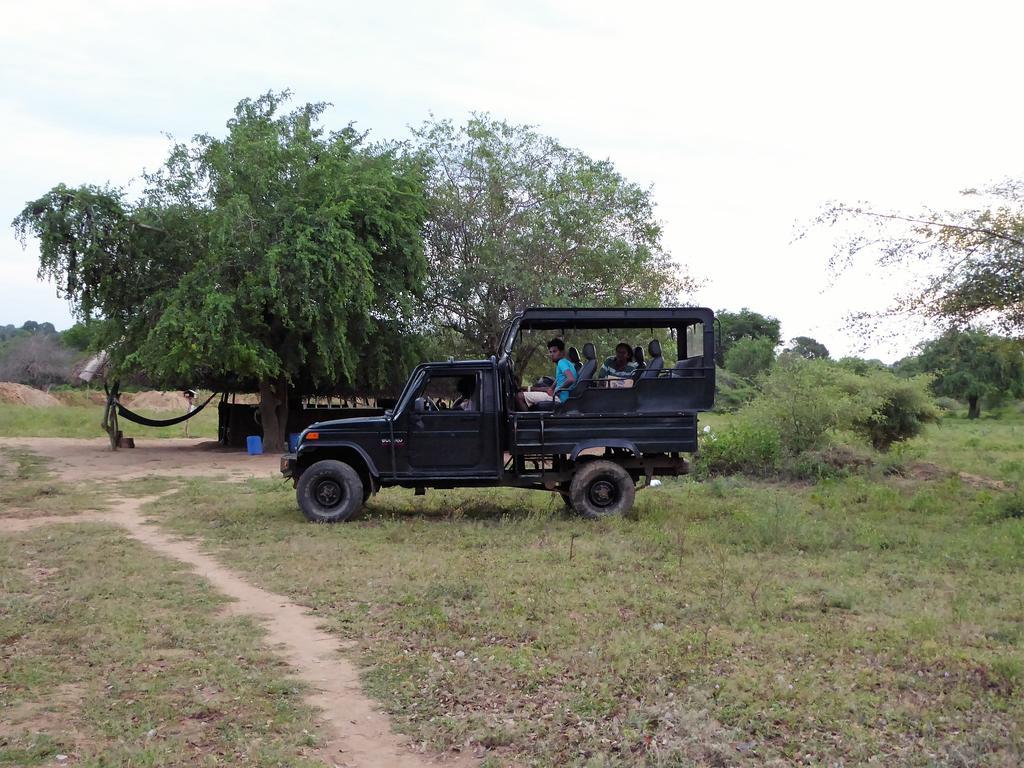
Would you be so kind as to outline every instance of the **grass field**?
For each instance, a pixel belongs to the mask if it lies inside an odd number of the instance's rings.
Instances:
[[[277,659],[259,648],[260,632],[249,620],[218,615],[224,601],[199,578],[128,539],[110,526],[64,526],[0,538],[0,766],[70,765],[79,766],[323,766],[319,760],[307,759],[313,736],[312,713],[302,704],[298,684],[284,674]]]
[[[442,748],[468,740],[490,747],[495,766],[511,759],[534,765],[686,765],[760,763],[923,765],[1019,765],[1024,747],[1024,518],[1016,495],[985,480],[1018,480],[1021,421],[948,419],[905,451],[908,457],[944,465],[924,479],[863,475],[816,484],[775,484],[731,478],[699,483],[675,479],[638,495],[637,519],[590,523],[562,516],[559,503],[548,494],[502,490],[379,494],[361,522],[332,527],[312,526],[302,520],[290,488],[268,480],[237,487],[200,480],[153,506],[165,526],[202,539],[219,557],[257,582],[311,607],[337,634],[357,641],[367,686],[388,707],[402,730]]]
[[[103,415],[103,406],[93,404],[52,407],[36,407],[4,403],[0,403],[0,437],[51,437],[98,438],[107,436],[100,426]],[[189,421],[191,437],[217,438],[217,414],[216,403],[211,403],[206,409]],[[161,428],[146,427],[121,420],[121,428],[126,436],[139,437],[184,437],[184,425]],[[141,415],[156,419],[172,418],[181,414],[173,412],[140,410]]]
[[[639,493],[635,519],[588,522],[564,516],[560,501],[548,494],[500,489],[442,492],[385,491],[372,499],[363,520],[335,527],[304,523],[289,486],[272,480],[235,484],[193,479],[148,508],[166,528],[200,539],[220,559],[259,584],[309,606],[338,636],[354,640],[368,692],[384,704],[401,730],[440,749],[472,743],[489,749],[485,765],[952,765],[1019,766],[1024,752],[1024,498],[1016,488],[1024,478],[1024,419],[1010,411],[972,422],[953,416],[898,451],[903,476],[883,474],[884,465],[859,475],[812,484],[722,478],[701,483],[682,478]],[[310,714],[270,656],[258,650],[259,633],[251,623],[219,616],[220,599],[203,583],[104,526],[65,526],[0,538],[0,766],[47,764],[74,747],[74,765],[304,765],[310,751]],[[110,493],[123,496],[167,490],[173,481],[145,479],[112,487],[59,484],[41,458],[9,447],[0,459],[0,515],[23,516],[101,509]],[[702,422],[722,430],[732,417],[709,414]],[[58,432],[69,423],[55,418],[46,424]]]
[[[910,449],[912,453],[919,452],[920,457],[946,467],[954,467],[958,470],[1002,480],[1024,488],[1024,418],[1013,409],[985,414],[978,420],[968,420],[960,415],[945,418],[937,427],[930,429],[923,439],[914,442]]]

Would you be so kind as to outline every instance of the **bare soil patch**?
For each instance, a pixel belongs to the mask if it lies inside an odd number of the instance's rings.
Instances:
[[[182,392],[174,391],[163,391],[151,390],[133,393],[125,393],[120,396],[120,401],[125,405],[135,410],[171,411],[186,412],[189,402]]]
[[[63,405],[59,399],[50,394],[28,386],[11,382],[0,382],[0,402],[41,407],[50,407]]]
[[[278,470],[280,457],[276,454],[249,455],[243,451],[221,447],[216,441],[179,438],[136,438],[136,448],[112,451],[106,438],[87,439],[71,438],[0,438],[0,447],[25,448],[53,461],[52,470],[61,481],[68,482],[95,480],[122,480],[153,476],[189,478],[195,476],[225,476],[237,479],[273,476]]]
[[[958,477],[961,482],[972,488],[987,490],[996,490],[1001,491],[1012,490],[1012,485],[999,480],[963,471],[957,471],[929,462],[918,461],[909,465],[904,472],[904,476],[915,480],[926,481],[940,480],[952,477]]]
[[[68,707],[77,707],[85,695],[81,685],[67,683],[61,685],[43,701],[33,702],[24,702],[8,709],[0,720],[0,744],[5,739],[24,732],[35,733],[58,732],[67,728],[67,719],[62,710]]]

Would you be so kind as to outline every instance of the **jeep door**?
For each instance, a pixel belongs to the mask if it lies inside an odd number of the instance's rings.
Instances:
[[[456,369],[432,368],[427,370],[424,380],[406,410],[405,454],[410,472],[415,475],[442,476],[452,475],[493,476],[498,475],[496,425],[493,401],[494,373],[488,369],[472,369],[462,366]]]

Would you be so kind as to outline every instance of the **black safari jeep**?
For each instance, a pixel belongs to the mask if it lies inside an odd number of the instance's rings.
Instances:
[[[715,389],[715,340],[713,311],[703,308],[611,309],[530,308],[515,316],[500,341],[497,355],[485,360],[426,363],[415,368],[394,408],[378,416],[319,422],[302,432],[296,452],[281,457],[281,472],[294,480],[300,509],[310,521],[338,522],[350,519],[371,495],[383,487],[434,488],[509,486],[559,492],[568,507],[589,518],[629,511],[640,477],[684,474],[689,468],[683,454],[697,451],[697,414],[712,407]],[[577,381],[564,400],[559,396],[537,410],[516,411],[517,376],[512,353],[517,344],[532,337],[542,349],[551,335],[583,348],[582,359],[569,347],[568,359],[577,365]],[[611,355],[616,341],[626,337],[637,346],[628,372],[614,378],[599,378],[602,362],[593,339],[603,339]],[[664,360],[662,341],[675,340],[675,361]]]

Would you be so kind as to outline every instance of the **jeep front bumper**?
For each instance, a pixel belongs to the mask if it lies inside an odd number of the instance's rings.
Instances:
[[[283,454],[280,459],[280,470],[282,475],[287,478],[291,478],[295,476],[296,462],[296,454],[292,453]]]

